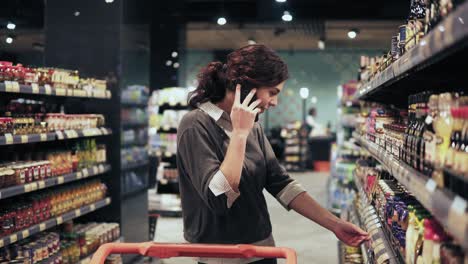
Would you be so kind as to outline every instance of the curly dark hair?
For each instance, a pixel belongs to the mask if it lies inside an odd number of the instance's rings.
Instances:
[[[274,86],[288,79],[289,75],[286,63],[270,48],[264,45],[256,44],[243,47],[234,51],[227,56],[227,63],[215,62],[209,63],[206,67],[202,68],[198,76],[198,86],[195,91],[190,93],[188,99],[189,105],[194,108],[199,104],[208,101],[215,103],[220,102],[225,96],[227,89],[234,90],[237,83],[242,84],[242,87],[250,88],[266,86]]]

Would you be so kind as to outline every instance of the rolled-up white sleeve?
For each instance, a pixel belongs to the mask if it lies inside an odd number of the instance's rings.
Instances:
[[[227,208],[231,208],[233,204],[237,199],[240,195],[240,192],[235,192],[229,184],[225,176],[220,169],[215,174],[211,180],[209,184],[209,188],[215,196],[219,196],[220,195],[225,194],[227,198]]]
[[[300,194],[307,191],[297,182],[296,181],[292,181],[277,194],[275,198],[279,201],[279,202],[285,209],[290,210],[289,204]]]

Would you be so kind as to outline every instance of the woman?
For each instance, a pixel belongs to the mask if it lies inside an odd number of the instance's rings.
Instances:
[[[279,95],[288,76],[287,66],[274,51],[262,45],[248,45],[229,54],[225,65],[219,62],[212,62],[200,72],[198,88],[189,97],[189,104],[196,109],[185,115],[178,129],[178,141],[177,162],[180,178],[180,190],[182,202],[185,239],[192,243],[243,244],[252,244],[264,246],[274,246],[271,224],[263,192],[264,188],[272,195],[288,210],[292,209],[333,232],[340,239],[349,245],[357,245],[368,238],[368,234],[357,227],[336,217],[320,206],[279,164],[260,124],[255,122],[256,116],[277,105]],[[200,263],[276,263],[276,259],[236,259],[232,260],[200,259]],[[241,96],[242,87],[251,89],[247,96]]]

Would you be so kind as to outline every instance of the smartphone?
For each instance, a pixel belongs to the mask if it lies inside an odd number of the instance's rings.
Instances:
[[[254,87],[253,86],[249,87],[248,85],[243,86],[245,85],[241,83],[240,82],[241,86],[241,94],[240,99],[242,104],[243,103],[245,99]],[[258,99],[255,93],[254,95],[249,104],[249,105]],[[259,114],[257,114],[255,120],[256,123],[259,119]],[[237,84],[238,83],[234,84],[237,85]]]

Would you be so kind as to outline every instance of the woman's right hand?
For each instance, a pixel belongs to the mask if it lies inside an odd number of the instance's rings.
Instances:
[[[240,84],[237,84],[235,94],[235,99],[232,107],[230,116],[233,128],[233,133],[242,136],[247,137],[253,127],[256,116],[260,111],[257,107],[260,104],[261,100],[257,100],[249,104],[256,92],[256,89],[252,89],[243,102],[241,102],[241,88]]]

